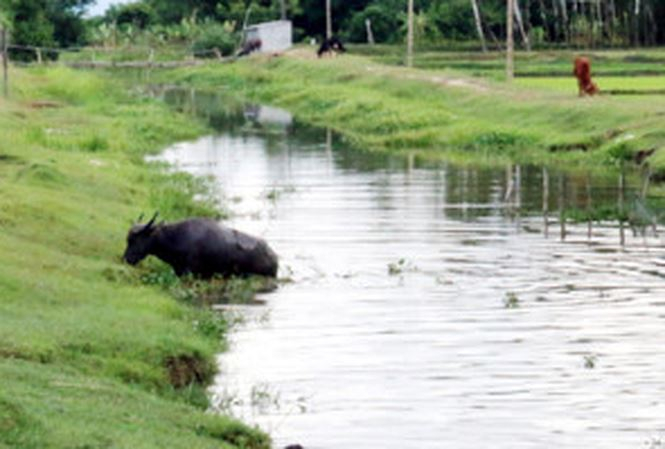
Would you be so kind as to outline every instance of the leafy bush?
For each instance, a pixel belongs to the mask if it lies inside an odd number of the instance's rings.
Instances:
[[[127,25],[131,25],[140,29],[145,29],[156,21],[156,15],[151,5],[144,3],[131,3],[111,6],[106,14],[106,17],[109,23],[115,22],[118,26]]]
[[[220,51],[222,55],[228,55],[232,54],[236,46],[237,38],[228,25],[222,25],[214,23],[203,25],[198,36],[194,41],[192,45],[192,49],[194,53],[204,57],[214,57],[213,53],[205,54],[216,48]]]
[[[355,15],[351,19],[348,34],[348,39],[353,42],[367,42],[367,37],[365,21],[368,19],[371,20],[372,31],[374,35],[375,41],[379,43],[392,42],[396,40],[395,31],[402,25],[403,17],[395,13],[380,3],[373,3],[363,11]]]

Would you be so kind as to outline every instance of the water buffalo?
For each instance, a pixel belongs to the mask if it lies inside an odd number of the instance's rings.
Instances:
[[[332,37],[325,39],[320,46],[317,52],[317,55],[320,59],[324,54],[328,54],[334,56],[338,53],[346,52],[346,49],[343,44],[341,40],[336,36],[332,36]]]
[[[261,50],[262,42],[260,39],[251,39],[246,41],[240,50],[236,55],[237,59],[244,56],[247,56],[253,52]]]
[[[170,265],[178,276],[191,274],[204,278],[209,278],[216,274],[225,276],[254,274],[275,277],[278,269],[278,258],[265,241],[223,226],[211,219],[195,218],[173,223],[155,224],[156,214],[147,224],[137,224],[131,227],[127,237],[127,247],[123,257],[128,264],[135,265],[149,255],[154,255]]]

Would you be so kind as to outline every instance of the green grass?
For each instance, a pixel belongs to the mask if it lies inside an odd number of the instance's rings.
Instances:
[[[114,48],[84,48],[78,51],[61,53],[59,60],[66,63],[77,62],[90,62],[94,61],[115,62],[140,61],[150,61],[151,54],[154,62],[173,61],[179,61],[193,56],[191,50],[186,46],[182,44],[174,45],[163,44],[151,46],[145,45],[141,46],[135,45],[120,45]]]
[[[340,58],[319,60],[305,58],[306,50],[299,50],[304,57],[252,58],[232,64],[214,64],[162,73],[162,78],[166,81],[206,88],[224,88],[253,100],[275,104],[290,110],[303,120],[338,130],[350,140],[365,148],[398,152],[414,152],[420,157],[442,157],[470,161],[538,163],[607,170],[616,166],[617,154],[626,157],[641,149],[665,146],[665,137],[661,130],[661,117],[665,110],[662,102],[646,101],[641,96],[629,97],[602,96],[591,99],[578,99],[576,93],[536,87],[524,88],[519,80],[512,85],[492,80],[476,80],[456,71],[409,69],[374,63],[366,58],[348,55]],[[665,171],[665,158],[660,151],[652,160],[656,171]]]
[[[593,74],[603,76],[612,76],[665,75],[665,50],[661,48],[651,48],[649,49],[617,50],[548,50],[528,52],[518,50],[515,55],[515,69],[518,77],[531,77],[544,76],[571,77],[573,58],[578,55],[588,56],[591,60]],[[505,72],[505,53],[495,51],[484,53],[477,51],[450,51],[446,49],[424,49],[415,51],[414,64],[416,68],[434,70],[451,69],[460,71],[469,75],[502,79]],[[353,45],[349,47],[353,53],[365,56],[376,62],[389,65],[404,65],[404,50],[403,46],[383,45],[372,47],[365,45]]]
[[[112,82],[91,74],[61,69],[12,70],[12,100],[0,102],[0,228],[0,448],[88,448],[115,447],[152,448],[269,447],[267,436],[230,419],[206,414],[205,382],[214,374],[214,354],[220,349],[223,318],[174,300],[161,288],[143,283],[137,271],[120,263],[128,224],[141,213],[158,209],[166,219],[218,213],[210,202],[194,202],[193,194],[205,192],[205,186],[186,175],[170,175],[143,162],[144,156],[175,140],[192,138],[204,131],[202,126],[150,100],[130,98]],[[46,99],[55,107],[38,107]],[[153,263],[153,271],[164,267]]]
[[[615,91],[629,91],[629,93],[644,91],[660,91],[662,96],[665,92],[665,76],[638,76],[624,77],[594,76],[593,81],[598,85],[602,92]],[[578,88],[575,80],[571,78],[553,77],[532,77],[530,78],[517,78],[515,82],[518,86],[523,86],[532,88],[552,90],[573,95],[577,94]],[[642,101],[646,101],[643,96]]]

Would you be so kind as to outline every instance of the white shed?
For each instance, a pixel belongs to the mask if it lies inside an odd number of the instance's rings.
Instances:
[[[261,43],[261,47],[260,52],[267,53],[280,53],[292,47],[292,23],[288,20],[279,20],[277,21],[266,22],[246,27],[244,31],[245,33],[245,41],[260,39]]]

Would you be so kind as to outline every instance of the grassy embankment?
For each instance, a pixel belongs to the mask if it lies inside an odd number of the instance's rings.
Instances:
[[[203,448],[220,447],[264,448],[270,446],[265,435],[227,418],[205,413],[207,402],[203,385],[214,375],[214,359],[226,326],[223,317],[174,299],[155,283],[178,288],[177,281],[155,268],[139,273],[120,263],[128,223],[142,211],[160,210],[166,218],[216,213],[210,204],[197,202],[191,198],[204,187],[188,176],[168,174],[143,162],[143,156],[177,139],[191,138],[204,131],[201,126],[151,101],[132,99],[113,84],[89,74],[60,69],[12,71],[13,98],[0,104],[0,285],[0,448]]]
[[[531,162],[600,168],[619,159],[628,159],[638,150],[665,147],[665,133],[661,126],[665,107],[661,102],[645,101],[644,97],[602,97],[579,99],[576,95],[471,77],[460,71],[411,69],[375,63],[364,57],[350,56],[321,60],[307,58],[310,49],[280,58],[250,58],[236,63],[179,69],[162,75],[164,80],[208,88],[222,87],[252,99],[285,107],[304,120],[336,129],[365,148],[395,151],[415,151],[423,158],[442,154],[467,161],[504,161]],[[661,175],[665,173],[665,151],[659,151],[651,159],[652,166]]]

